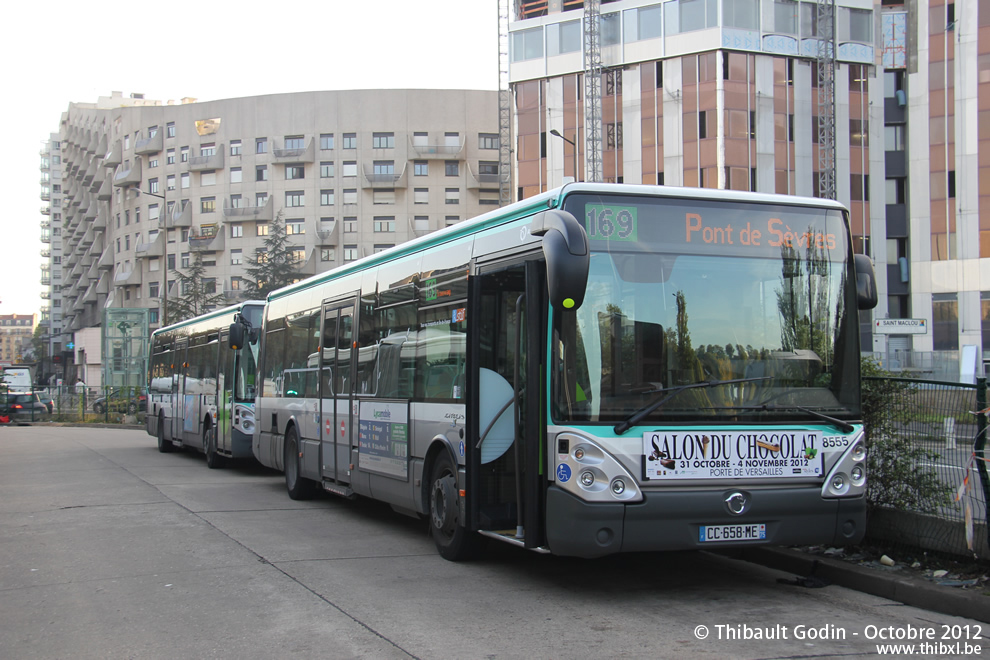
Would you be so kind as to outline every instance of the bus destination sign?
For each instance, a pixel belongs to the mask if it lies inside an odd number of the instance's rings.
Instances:
[[[772,432],[675,432],[653,431],[644,434],[645,478],[663,480],[734,478],[811,478],[824,476],[823,436],[817,431],[777,430]]]

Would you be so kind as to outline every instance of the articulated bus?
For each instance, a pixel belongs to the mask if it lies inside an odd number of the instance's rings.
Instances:
[[[211,469],[221,467],[226,458],[253,458],[252,441],[255,426],[256,370],[258,346],[257,339],[265,303],[261,301],[248,301],[156,330],[152,335],[146,427],[148,434],[157,437],[159,451],[168,452],[178,447],[189,446],[205,454],[207,464]],[[236,321],[245,344],[230,346],[228,335],[230,324]]]
[[[260,336],[254,455],[264,465],[283,471],[290,498],[306,498],[320,489],[345,497],[366,496],[428,520],[438,551],[449,560],[465,559],[490,537],[540,552],[591,558],[617,552],[686,549],[738,544],[851,543],[863,538],[865,521],[866,451],[861,420],[859,311],[877,304],[870,258],[853,253],[846,209],[838,203],[819,199],[653,186],[577,183],[547,192],[270,293]],[[242,346],[247,326],[232,324],[229,343]]]

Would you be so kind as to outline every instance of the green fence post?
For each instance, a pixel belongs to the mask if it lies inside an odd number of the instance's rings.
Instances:
[[[986,414],[978,414],[977,419],[977,434],[974,447],[978,472],[980,476],[984,497],[985,520],[987,527],[987,541],[990,546],[990,476],[988,476],[987,464],[985,460],[986,435],[988,422]],[[977,410],[983,411],[987,409],[987,381],[986,377],[977,379]]]

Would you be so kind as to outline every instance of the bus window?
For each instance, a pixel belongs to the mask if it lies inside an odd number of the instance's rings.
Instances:
[[[448,306],[436,307],[419,311],[420,330],[416,339],[416,359],[417,379],[421,388],[418,395],[425,400],[439,400],[460,399],[463,395],[466,353],[466,323],[463,302]]]

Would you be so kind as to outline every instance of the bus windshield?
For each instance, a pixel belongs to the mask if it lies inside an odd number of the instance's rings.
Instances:
[[[808,409],[842,419],[859,417],[859,342],[855,292],[844,217],[839,209],[693,199],[571,195],[564,208],[583,221],[592,251],[586,298],[579,310],[554,315],[553,415],[556,422],[620,422],[685,385],[710,381],[712,386],[682,390],[643,421],[750,423],[807,420]]]

